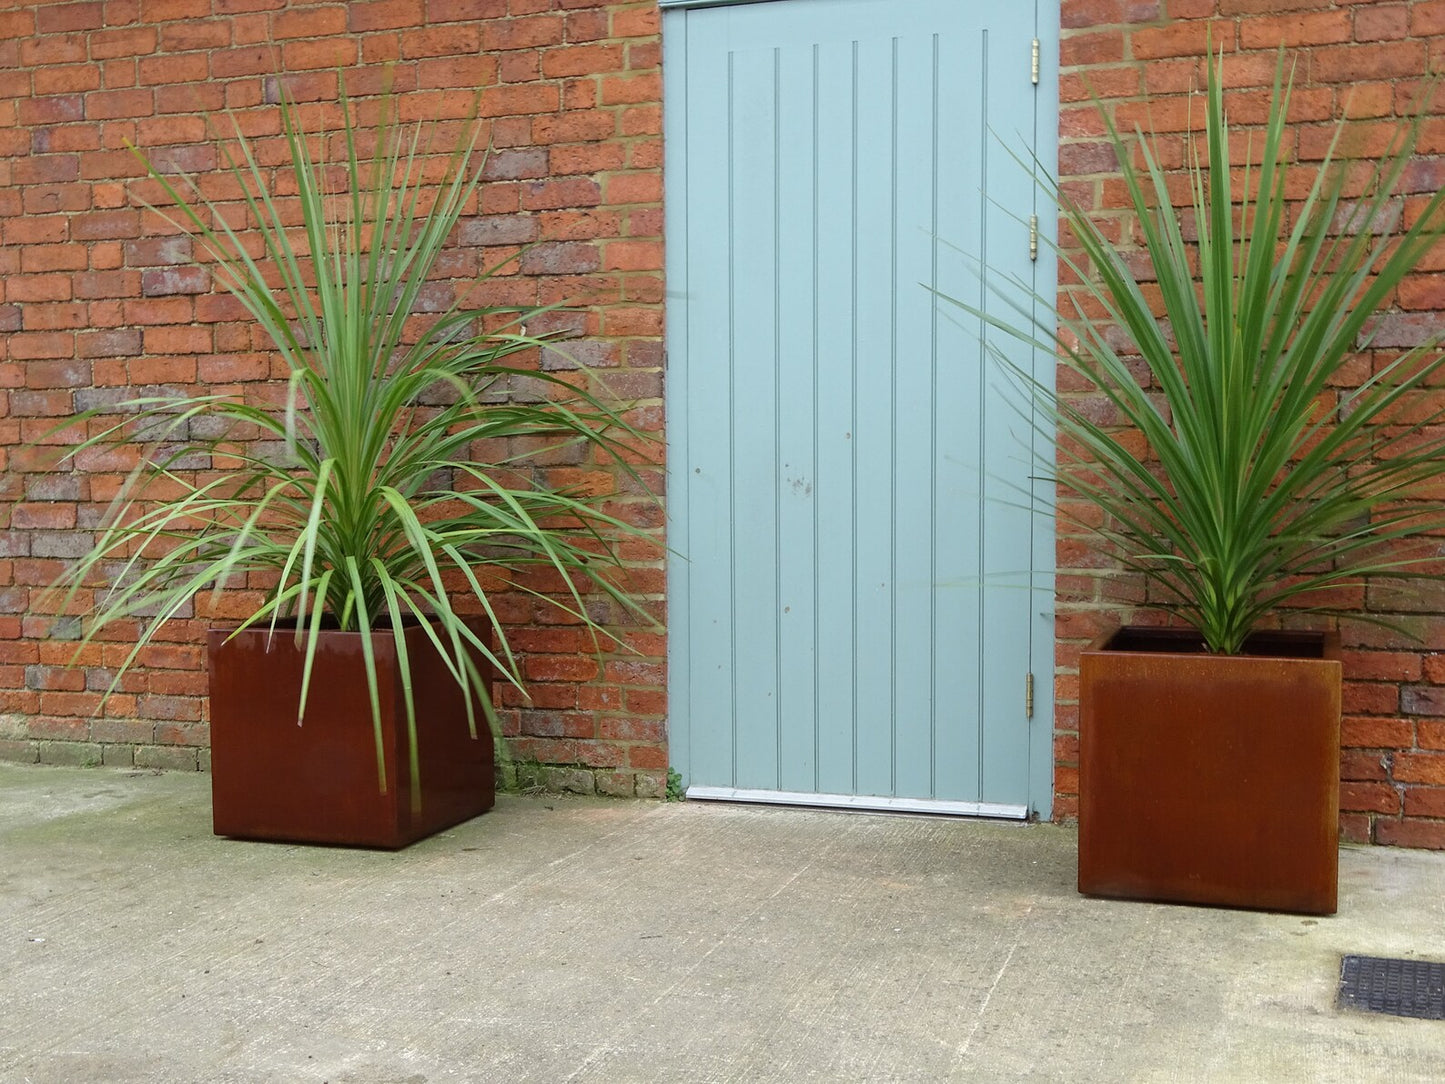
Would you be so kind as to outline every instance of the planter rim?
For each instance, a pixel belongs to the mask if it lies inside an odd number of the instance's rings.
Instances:
[[[270,620],[258,620],[248,624],[238,621],[207,624],[208,631],[232,635],[243,633],[271,633],[273,628]],[[310,625],[300,626],[294,617],[276,620],[274,630],[276,634],[300,632],[308,635],[311,630]],[[331,623],[333,619],[328,615],[317,631],[322,634],[361,635],[358,629],[341,629]],[[405,616],[402,623],[404,629],[418,628],[425,624],[436,624],[433,618],[424,622],[414,616]],[[372,627],[371,634],[388,633],[393,629],[388,616],[382,623]],[[474,619],[463,618],[469,622]]]
[[[1192,628],[1172,626],[1121,625],[1100,634],[1083,650],[1087,653],[1148,656],[1171,655],[1224,659],[1281,658],[1301,660],[1339,660],[1341,656],[1341,637],[1337,630],[1288,630],[1266,629],[1251,633],[1246,642],[1246,650],[1234,655],[1217,654],[1204,649],[1202,636]],[[1137,641],[1151,641],[1150,646],[1137,646]]]

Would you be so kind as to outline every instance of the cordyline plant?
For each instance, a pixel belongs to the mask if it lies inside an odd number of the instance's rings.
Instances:
[[[58,581],[67,593],[105,583],[83,635],[86,643],[111,624],[138,618],[138,637],[116,681],[162,625],[205,589],[219,592],[260,571],[275,582],[241,627],[292,621],[306,651],[301,709],[304,714],[318,631],[328,627],[360,632],[376,735],[379,785],[386,790],[373,632],[391,633],[401,667],[413,779],[418,769],[415,719],[403,626],[419,621],[463,688],[475,737],[474,698],[496,731],[496,720],[479,655],[517,683],[516,663],[489,595],[497,569],[512,589],[528,590],[508,573],[550,568],[565,585],[561,596],[541,595],[598,635],[583,599],[588,584],[636,611],[608,574],[618,563],[615,542],[629,527],[579,496],[528,483],[526,462],[482,463],[472,459],[478,448],[581,443],[633,472],[624,455],[637,436],[615,404],[544,371],[515,367],[519,354],[544,348],[556,335],[527,335],[525,324],[547,310],[471,307],[462,296],[418,331],[418,301],[459,218],[478,194],[484,158],[475,121],[447,156],[440,180],[427,181],[437,127],[396,125],[389,99],[376,132],[363,134],[344,95],[340,161],[328,163],[324,148],[337,134],[303,132],[295,106],[283,101],[280,111],[296,197],[284,201],[241,130],[224,156],[254,230],[247,235],[187,177],[173,179],[140,157],[173,206],[158,212],[190,236],[207,258],[202,264],[263,329],[290,371],[282,406],[256,406],[230,395],[137,398],[116,408],[130,415],[84,439],[71,453],[140,439],[149,450],[113,501],[93,548]],[[480,633],[460,611],[470,608],[487,615]],[[509,395],[529,380],[542,395]],[[301,228],[287,224],[286,210],[298,205]],[[269,454],[256,437],[284,447],[284,455]]]
[[[1387,154],[1371,166],[1339,155],[1342,127],[1307,187],[1292,188],[1286,124],[1290,92],[1281,58],[1257,165],[1236,176],[1219,70],[1209,65],[1203,151],[1191,137],[1187,173],[1198,240],[1187,240],[1157,154],[1141,133],[1127,141],[1110,122],[1108,128],[1163,311],[1161,321],[1127,261],[1084,210],[1051,190],[1086,259],[1060,255],[1098,319],[1067,314],[1020,282],[996,292],[1013,310],[1017,323],[956,302],[1000,331],[1053,354],[1096,389],[1123,424],[1114,426],[1011,366],[1060,450],[1046,469],[1059,488],[1101,510],[1102,522],[1073,524],[1093,547],[1149,584],[1151,601],[1196,628],[1211,652],[1239,653],[1251,631],[1278,607],[1373,620],[1332,606],[1327,592],[1382,574],[1423,574],[1423,555],[1403,553],[1399,543],[1445,527],[1439,504],[1414,500],[1445,474],[1445,408],[1418,406],[1445,360],[1433,342],[1381,365],[1356,388],[1338,391],[1344,368],[1369,346],[1376,316],[1445,231],[1445,192],[1433,193],[1401,232],[1385,228],[1403,216],[1402,181],[1416,145],[1419,121],[1402,123]],[[1371,175],[1359,199],[1346,199],[1346,178],[1363,165]],[[1111,325],[1127,331],[1143,364],[1110,341]],[[1338,394],[1337,409],[1321,408]]]

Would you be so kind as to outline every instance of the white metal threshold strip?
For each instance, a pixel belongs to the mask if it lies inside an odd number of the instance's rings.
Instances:
[[[725,801],[800,806],[883,812],[898,812],[1015,819],[1027,819],[1028,809],[1023,805],[930,799],[810,793],[711,786],[689,786],[685,793],[689,800]]]

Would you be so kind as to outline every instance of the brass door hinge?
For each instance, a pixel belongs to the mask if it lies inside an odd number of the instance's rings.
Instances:
[[[1026,717],[1031,719],[1034,714],[1034,675],[1030,671],[1026,676],[1025,707],[1026,713]]]
[[[1031,83],[1038,86],[1040,79],[1040,67],[1041,57],[1040,40],[1036,38],[1032,40],[1031,51]]]
[[[1039,230],[1038,215],[1032,214],[1029,220],[1029,257],[1031,261],[1036,261],[1038,257],[1039,243]]]

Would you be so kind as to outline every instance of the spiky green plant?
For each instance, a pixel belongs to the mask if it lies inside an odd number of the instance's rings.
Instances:
[[[1045,468],[1062,490],[1101,510],[1103,520],[1072,525],[1115,566],[1136,573],[1150,586],[1150,600],[1197,628],[1211,652],[1239,653],[1249,633],[1280,607],[1370,619],[1332,605],[1328,593],[1380,574],[1421,573],[1427,552],[1403,552],[1400,544],[1445,527],[1439,503],[1417,500],[1445,474],[1445,415],[1438,398],[1423,413],[1418,406],[1445,362],[1435,343],[1408,350],[1347,391],[1343,370],[1370,345],[1373,321],[1445,230],[1442,191],[1406,209],[1401,183],[1416,146],[1419,124],[1404,122],[1358,198],[1347,198],[1347,184],[1363,164],[1340,152],[1342,125],[1322,166],[1290,165],[1287,120],[1290,92],[1282,55],[1256,165],[1236,172],[1219,69],[1209,64],[1202,150],[1191,136],[1186,172],[1197,239],[1188,240],[1156,150],[1140,131],[1130,140],[1108,125],[1150,274],[1138,276],[1088,213],[1052,190],[1085,258],[1061,255],[1092,318],[1063,310],[1018,282],[996,289],[1014,314],[1003,317],[957,302],[1002,332],[1055,354],[1107,401],[1119,425],[1014,369],[1059,448]],[[1163,319],[1159,319],[1143,285],[1152,277]],[[1110,327],[1126,330],[1134,348],[1116,346]],[[1297,191],[1288,184],[1297,171],[1314,177]]]
[[[192,178],[169,176],[140,156],[168,201],[162,215],[192,238],[213,278],[242,304],[284,359],[289,375],[282,404],[248,403],[239,395],[137,398],[120,405],[120,419],[92,413],[74,419],[96,430],[71,452],[140,439],[149,450],[115,497],[91,551],[67,570],[57,586],[69,593],[102,584],[83,636],[87,642],[113,623],[136,619],[140,631],[116,681],[160,628],[205,589],[219,592],[258,571],[274,582],[241,627],[292,621],[306,648],[303,714],[319,629],[360,631],[377,737],[378,784],[386,790],[372,632],[392,633],[402,673],[412,772],[417,772],[416,728],[403,625],[420,621],[456,680],[474,699],[496,725],[478,654],[517,683],[516,663],[490,597],[490,572],[555,571],[563,594],[541,595],[598,634],[583,595],[590,587],[636,609],[612,579],[618,534],[632,529],[582,497],[532,483],[526,461],[477,462],[478,449],[579,443],[631,471],[625,454],[638,434],[624,422],[621,405],[521,362],[520,353],[548,348],[555,335],[526,333],[546,310],[478,307],[463,295],[428,321],[417,304],[461,215],[476,203],[485,155],[475,122],[448,153],[437,153],[438,126],[396,124],[387,102],[376,130],[363,130],[344,96],[342,132],[304,132],[297,107],[284,101],[279,109],[290,167],[272,177],[237,125],[234,140],[220,143],[245,216],[204,196]],[[480,632],[460,612],[470,608],[486,615]]]

